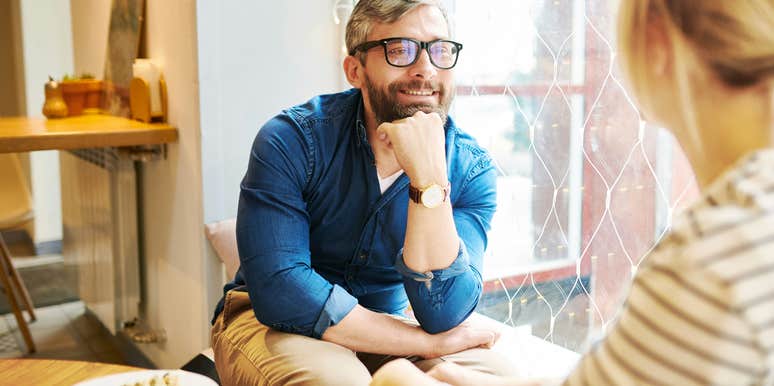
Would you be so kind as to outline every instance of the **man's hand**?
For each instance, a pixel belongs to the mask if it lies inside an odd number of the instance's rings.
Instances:
[[[445,136],[442,119],[437,113],[425,113],[419,110],[413,116],[392,122],[382,123],[377,129],[377,138],[391,145],[397,161],[411,181],[412,185],[421,188],[433,183],[444,184],[447,180],[445,149]]]
[[[558,379],[522,379],[511,377],[507,377],[497,376],[477,371],[449,362],[444,362],[434,367],[426,374],[445,385],[456,386],[477,386],[481,385],[496,386],[537,386],[558,385],[562,381]],[[428,382],[427,385],[434,385]],[[396,382],[394,385],[400,384]]]
[[[449,386],[439,381],[424,373],[408,360],[404,359],[398,359],[390,362],[381,367],[373,376],[370,386],[398,386],[402,385],[407,386]]]
[[[491,348],[500,337],[500,333],[490,329],[475,327],[469,322],[464,322],[458,326],[442,333],[431,335],[431,344],[430,351],[422,356],[427,359],[455,353],[472,348]]]
[[[515,386],[519,385],[526,386],[539,386],[536,384],[519,382],[514,379],[506,378],[472,370],[450,362],[445,362],[437,365],[430,370],[427,375],[445,384],[456,386],[477,386],[481,385],[496,386]]]
[[[386,364],[374,374],[371,386],[483,386],[536,386],[560,384],[557,380],[551,382],[543,380],[525,380],[514,378],[501,377],[476,371],[448,362],[442,363],[434,367],[426,374],[419,369],[406,359],[397,359]]]

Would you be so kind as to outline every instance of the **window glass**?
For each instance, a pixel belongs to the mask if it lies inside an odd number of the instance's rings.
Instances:
[[[641,260],[669,228],[673,214],[696,194],[693,176],[678,146],[665,130],[644,125],[616,67],[613,33],[616,0],[447,0],[446,4],[455,27],[454,39],[464,44],[456,69],[457,95],[451,114],[461,128],[474,136],[492,155],[498,166],[498,204],[485,261],[485,290],[478,312],[572,351],[580,352],[612,322]]]

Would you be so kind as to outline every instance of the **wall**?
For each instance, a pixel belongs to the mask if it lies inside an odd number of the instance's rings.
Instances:
[[[146,1],[147,55],[161,66],[168,86],[169,104],[169,122],[179,129],[179,143],[169,146],[167,161],[146,163],[142,180],[144,197],[143,208],[145,212],[144,226],[148,300],[146,310],[146,317],[151,326],[165,329],[168,337],[166,344],[142,346],[143,351],[158,367],[179,367],[209,344],[209,313],[204,304],[203,280],[206,275],[203,247],[202,191],[196,34],[196,9],[194,0]]]
[[[42,117],[41,111],[44,100],[44,85],[49,75],[59,77],[73,71],[73,56],[70,12],[70,0],[20,0],[22,54],[24,66],[24,85],[26,112],[29,117]],[[33,238],[36,244],[62,240],[62,223],[60,193],[59,160],[57,151],[41,151],[30,153],[32,191],[35,215],[35,234]]]
[[[21,20],[19,0],[0,1],[0,53],[7,53],[0,56],[0,117],[17,116],[26,116],[24,74],[24,66],[21,43]],[[31,170],[29,153],[17,153],[27,181],[27,187],[31,186]],[[34,238],[34,233],[29,235]]]
[[[23,85],[23,63],[21,63],[19,53],[20,47],[19,43],[20,31],[18,31],[19,21],[18,3],[15,1],[0,1],[0,53],[4,53],[0,57],[0,116],[15,116],[23,114],[23,91],[17,87]]]
[[[333,1],[292,0],[288,1],[225,1],[198,0],[198,23],[203,171],[204,179],[205,221],[212,221],[235,216],[240,181],[246,169],[250,146],[256,133],[263,123],[283,109],[301,103],[318,94],[334,92],[340,89],[341,62],[339,56],[338,31],[333,21]]]
[[[21,37],[21,14],[19,10],[19,0],[0,1],[0,51],[8,55],[0,55],[0,117],[26,116],[26,110],[24,92],[24,61],[22,56]],[[27,181],[27,187],[32,185],[29,153],[17,153]],[[28,228],[26,232],[31,233],[29,237],[34,237],[34,230]]]

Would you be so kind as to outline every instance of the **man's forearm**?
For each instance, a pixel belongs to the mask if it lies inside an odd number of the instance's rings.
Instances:
[[[436,113],[427,113],[419,110],[410,117],[380,124],[369,140],[376,149],[382,149],[383,157],[376,157],[388,165],[392,156],[409,177],[412,187],[422,189],[434,184],[444,186],[448,181],[447,163],[445,151],[446,137],[443,119]],[[408,208],[406,235],[403,252],[404,261],[407,267],[415,271],[423,272],[450,267],[457,255],[459,242],[454,222],[450,201],[447,197],[446,203],[434,208],[429,208],[411,201]]]
[[[403,322],[389,315],[371,311],[358,305],[338,323],[326,329],[322,337],[323,340],[338,344],[357,352],[363,352],[401,356],[419,355],[425,357],[433,356],[433,348],[432,337],[420,328]]]
[[[354,351],[399,356],[409,356],[416,355],[426,358],[433,358],[457,352],[474,347],[491,347],[497,339],[499,334],[495,331],[465,324],[445,332],[432,335],[427,333],[420,328],[403,322],[389,315],[373,312],[358,305],[336,324],[326,329],[321,339],[349,348]]]
[[[422,205],[411,201],[408,209],[406,233],[403,253],[404,261],[407,267],[418,272],[442,269],[449,267],[457,257],[459,249],[459,240],[453,217],[452,207],[449,199],[441,205],[434,208],[427,208]],[[439,184],[446,183],[440,180]]]

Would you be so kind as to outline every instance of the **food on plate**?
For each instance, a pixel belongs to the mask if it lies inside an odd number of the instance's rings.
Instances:
[[[121,386],[180,386],[178,382],[178,376],[174,374],[170,373],[166,373],[162,376],[157,375],[153,377],[148,379],[142,380],[132,383],[126,383]]]

